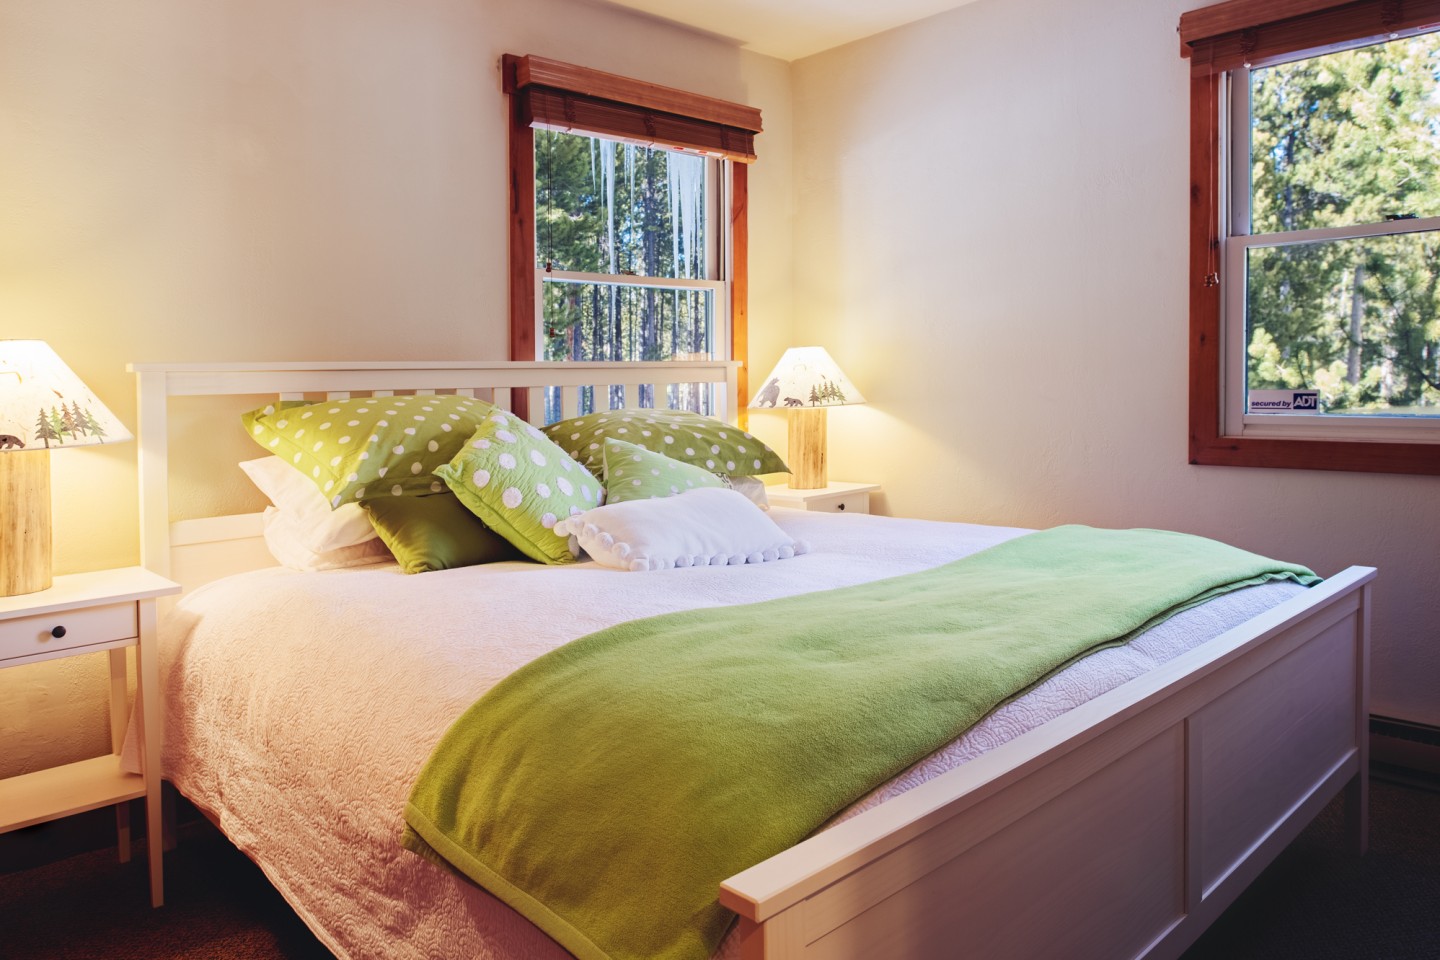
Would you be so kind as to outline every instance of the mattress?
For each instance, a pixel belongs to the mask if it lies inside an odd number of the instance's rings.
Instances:
[[[484,960],[562,960],[569,955],[528,922],[472,883],[400,848],[402,808],[415,776],[448,724],[499,679],[556,646],[618,622],[678,610],[758,601],[885,578],[934,567],[1027,532],[1013,528],[776,510],[771,515],[791,536],[809,541],[812,553],[776,563],[636,573],[612,571],[587,562],[559,568],[509,562],[407,577],[391,564],[309,574],[273,567],[216,581],[186,596],[162,623],[161,683],[165,698],[164,776],[213,818],[236,845],[253,859],[323,942],[340,957],[477,958]],[[1176,616],[1125,646],[1099,651],[999,708],[966,734],[861,800],[832,822],[847,819],[979,755],[1237,625],[1304,588],[1277,583],[1238,591]],[[739,954],[733,936],[720,947],[722,959]]]

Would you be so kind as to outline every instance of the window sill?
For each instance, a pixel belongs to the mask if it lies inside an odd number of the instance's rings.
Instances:
[[[1337,441],[1234,437],[1221,435],[1201,436],[1192,431],[1189,446],[1189,463],[1207,465],[1423,475],[1440,475],[1440,444],[1354,441]]]

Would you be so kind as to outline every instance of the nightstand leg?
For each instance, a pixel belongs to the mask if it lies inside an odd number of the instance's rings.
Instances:
[[[128,719],[127,698],[127,677],[126,654],[124,647],[109,650],[110,682],[110,708],[112,753],[118,755],[122,752]],[[119,862],[128,863],[131,855],[130,809],[128,802],[122,802],[115,807],[117,829]]]
[[[152,906],[157,907],[163,905],[163,842],[160,762],[162,723],[157,704],[159,687],[155,605],[142,602],[139,606],[140,624],[140,641],[137,647],[137,678],[140,694],[138,698],[143,746],[143,767],[146,786],[146,824]]]
[[[128,863],[131,855],[131,821],[129,801],[125,801],[115,805],[118,843],[118,858],[120,863]]]

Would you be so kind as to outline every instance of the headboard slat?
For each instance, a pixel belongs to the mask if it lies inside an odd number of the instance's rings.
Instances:
[[[175,397],[262,396],[299,400],[321,396],[337,400],[358,394],[382,397],[403,393],[427,395],[441,392],[480,397],[508,410],[516,391],[526,391],[534,419],[544,419],[546,388],[559,388],[562,418],[578,415],[584,388],[591,387],[596,408],[609,409],[609,383],[623,383],[627,405],[638,406],[641,384],[653,385],[656,405],[669,407],[672,391],[679,399],[696,395],[690,384],[715,386],[715,416],[735,420],[739,362],[730,361],[672,361],[649,363],[442,361],[326,362],[131,364],[129,369],[137,375],[141,550],[141,564],[156,572],[179,579],[188,590],[220,575],[261,566],[269,559],[259,539],[259,514],[190,518],[171,524],[169,399]]]

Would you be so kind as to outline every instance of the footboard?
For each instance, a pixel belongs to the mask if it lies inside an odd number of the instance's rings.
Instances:
[[[1368,613],[1371,568],[1353,567],[1238,628],[998,749],[729,879],[722,886],[720,901],[739,914],[745,960],[894,957],[1069,958],[1177,957],[1340,790],[1346,786],[1350,832],[1359,851],[1367,842]]]

